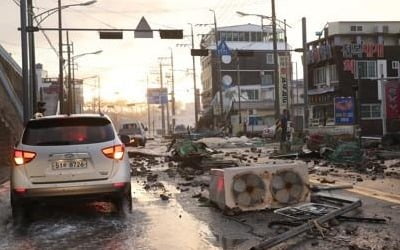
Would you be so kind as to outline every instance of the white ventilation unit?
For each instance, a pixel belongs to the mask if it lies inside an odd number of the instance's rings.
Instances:
[[[268,208],[277,208],[308,201],[310,193],[309,189],[308,170],[306,164],[296,163],[287,163],[283,164],[273,164],[261,165],[253,167],[242,167],[219,169],[211,169],[210,196],[210,200],[217,204],[222,209],[240,209],[241,211],[260,210]]]

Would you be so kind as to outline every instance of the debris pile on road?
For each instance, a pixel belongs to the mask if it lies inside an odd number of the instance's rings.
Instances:
[[[290,219],[289,220],[273,221],[269,223],[269,227],[280,225],[284,226],[286,231],[264,241],[263,241],[251,249],[268,249],[288,240],[304,233],[309,232],[308,237],[312,235],[316,238],[319,236],[323,239],[338,236],[334,234],[329,236],[329,232],[335,227],[338,226],[340,221],[358,222],[383,224],[387,222],[385,219],[379,218],[370,218],[350,216],[344,216],[350,212],[355,212],[357,208],[362,206],[361,200],[342,196],[334,196],[321,193],[318,193],[312,197],[319,202],[330,202],[336,205],[329,205],[318,203],[308,203],[297,206],[275,210],[275,213],[282,215]],[[345,234],[350,235],[354,234],[358,227],[349,224],[345,229]],[[288,230],[288,226],[293,226],[294,228]]]
[[[212,157],[213,155],[221,153],[220,151],[214,150],[208,147],[205,143],[201,142],[195,142],[190,140],[184,139],[186,140],[173,140],[168,148],[168,151],[171,151],[171,160],[182,163],[178,166],[183,167],[188,167],[204,171],[213,168],[223,168],[237,166],[236,162],[234,161],[220,159],[216,157]]]

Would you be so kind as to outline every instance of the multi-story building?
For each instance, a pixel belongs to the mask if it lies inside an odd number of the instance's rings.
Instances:
[[[317,120],[320,125],[325,125],[334,122],[335,114],[334,97],[353,97],[355,115],[353,125],[359,120],[362,135],[382,135],[384,130],[393,130],[390,121],[386,127],[384,103],[384,93],[383,82],[392,79],[397,79],[400,75],[400,22],[375,22],[354,21],[350,22],[330,22],[324,27],[323,37],[308,43],[308,52],[307,57],[309,81],[308,85],[309,105],[313,125]]]
[[[274,64],[272,34],[272,28],[269,26],[260,27],[259,25],[247,24],[242,25],[223,27],[217,29],[220,42],[225,42],[231,53],[230,55],[217,55],[215,40],[215,33],[212,29],[207,35],[203,36],[201,46],[209,50],[209,55],[201,58],[202,70],[201,76],[203,91],[201,95],[204,113],[202,118],[211,121],[207,124],[211,124],[220,113],[221,108],[219,96],[220,87],[222,88],[223,110],[227,120],[234,126],[239,124],[239,112],[238,85],[240,85],[241,99],[240,110],[242,122],[246,122],[249,131],[257,126],[265,127],[271,125],[275,122],[274,117],[274,93],[275,89],[274,74]],[[282,109],[288,106],[288,93],[287,84],[290,78],[290,59],[289,46],[285,44],[283,31],[278,29],[277,33],[278,39],[277,43],[280,74],[280,100]]]
[[[38,101],[45,102],[45,115],[55,115],[59,110],[59,83],[58,78],[49,78],[47,71],[43,69],[43,64],[36,64],[36,68],[37,84],[38,88],[37,91],[37,95]],[[75,113],[82,113],[83,111],[84,100],[83,93],[83,80],[79,79],[74,79],[72,85],[74,88],[73,93],[74,109]],[[67,94],[66,96],[67,90],[64,90],[64,97],[66,102]]]

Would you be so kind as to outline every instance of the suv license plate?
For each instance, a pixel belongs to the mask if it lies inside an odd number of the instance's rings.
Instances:
[[[80,160],[71,160],[65,161],[67,160],[62,160],[56,161],[52,163],[52,168],[53,170],[72,169],[80,169],[87,168],[87,162],[88,161],[79,159]]]

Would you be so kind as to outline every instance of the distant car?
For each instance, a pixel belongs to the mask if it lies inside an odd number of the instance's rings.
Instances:
[[[132,208],[131,186],[130,179],[130,167],[124,144],[117,135],[110,119],[102,115],[56,115],[30,120],[27,124],[20,140],[15,147],[13,154],[14,166],[11,170],[11,186],[10,193],[13,218],[18,220],[28,215],[32,206],[36,202],[71,199],[75,200],[79,198],[92,200],[109,201],[115,204],[118,211],[122,212]]]
[[[122,136],[128,136],[130,140],[130,142],[126,145],[135,146],[142,146],[144,147],[147,141],[146,130],[147,130],[143,123],[139,122],[130,122],[132,123],[127,123],[123,124],[121,129],[119,131],[119,135]]]
[[[275,137],[276,124],[275,124],[270,127],[265,128],[262,133],[262,137],[265,138],[270,139],[274,139]]]
[[[177,138],[176,139],[180,138],[184,138],[189,137],[188,131],[186,126],[182,124],[176,126],[173,132],[173,138]]]
[[[275,124],[270,127],[265,128],[262,133],[262,137],[268,139],[274,140],[275,139],[279,139],[282,129],[280,128],[276,129],[277,125]],[[291,121],[288,121],[287,126],[287,131],[290,131],[291,123]]]

